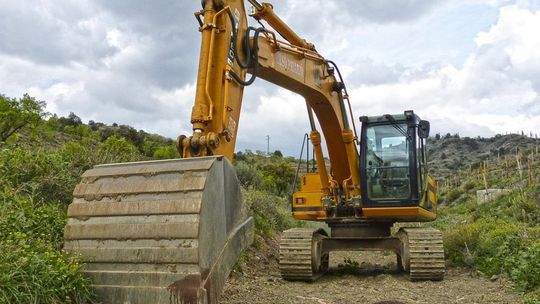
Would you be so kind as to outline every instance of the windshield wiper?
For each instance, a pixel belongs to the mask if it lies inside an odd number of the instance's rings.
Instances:
[[[410,140],[410,136],[407,131],[403,128],[401,124],[397,123],[397,122],[393,117],[392,115],[388,114],[384,115],[384,117],[388,119],[392,124],[392,126],[396,129],[408,140]]]

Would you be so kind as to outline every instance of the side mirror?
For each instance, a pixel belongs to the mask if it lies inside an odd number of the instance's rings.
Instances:
[[[429,135],[430,129],[430,125],[429,121],[424,120],[420,120],[419,124],[418,125],[418,135],[419,137],[424,139],[428,137]]]

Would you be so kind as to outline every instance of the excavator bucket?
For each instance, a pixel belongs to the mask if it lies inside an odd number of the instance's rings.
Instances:
[[[89,278],[100,303],[216,303],[227,277],[241,252],[253,241],[253,222],[243,201],[238,180],[234,169],[226,158],[218,156],[211,157],[99,165],[83,173],[81,182],[74,189],[74,198],[68,209],[68,222],[65,228],[65,250],[79,255],[84,264],[84,275]]]

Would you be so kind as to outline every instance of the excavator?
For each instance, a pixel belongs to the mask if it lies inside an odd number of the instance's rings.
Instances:
[[[253,240],[253,220],[244,203],[232,161],[236,142],[244,88],[259,78],[301,95],[305,100],[316,170],[303,174],[291,202],[292,216],[296,219],[326,223],[327,229],[295,228],[282,232],[279,251],[279,268],[285,280],[314,281],[328,270],[330,252],[341,250],[386,250],[396,253],[398,267],[409,274],[410,280],[442,280],[445,272],[443,243],[440,231],[432,228],[400,228],[395,223],[433,221],[436,217],[436,183],[427,173],[426,142],[430,124],[409,110],[402,113],[360,117],[361,131],[357,133],[347,90],[338,66],[318,53],[314,44],[303,39],[275,14],[272,4],[249,0],[252,9],[247,13],[243,0],[201,0],[202,9],[194,13],[201,35],[201,42],[195,98],[191,114],[192,134],[179,136],[176,143],[181,159],[98,165],[84,173],[74,192],[74,198],[68,209],[64,249],[79,256],[84,264],[84,271],[101,303],[217,303],[224,284],[239,255]],[[248,15],[257,23],[256,27],[248,24]]]

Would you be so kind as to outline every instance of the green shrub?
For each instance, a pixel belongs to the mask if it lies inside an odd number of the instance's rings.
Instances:
[[[154,159],[171,159],[178,158],[179,155],[175,147],[171,146],[160,146],[154,151],[153,156]]]
[[[275,231],[282,231],[301,224],[293,218],[288,208],[288,201],[284,198],[266,192],[253,190],[244,191],[244,198],[254,217],[256,232],[261,235],[266,236],[270,236]]]
[[[343,263],[339,263],[337,267],[339,272],[337,273],[346,275],[344,274],[356,275],[360,273],[360,266],[358,262],[349,258],[344,258]]]
[[[92,296],[88,283],[80,273],[80,266],[76,259],[60,251],[63,240],[63,230],[66,223],[66,211],[64,205],[51,203],[45,204],[36,204],[28,195],[16,192],[11,189],[0,189],[0,303],[80,303],[91,302]]]
[[[24,232],[8,233],[7,238],[0,240],[0,303],[86,303],[92,301],[92,294],[88,283],[80,274],[80,264],[73,258],[50,246],[48,242],[38,239],[30,239]]]
[[[444,243],[447,256],[454,264],[468,266],[474,266],[476,262],[475,250],[478,245],[481,228],[479,223],[471,223],[458,226],[454,229],[445,231],[444,238]]]
[[[136,161],[141,160],[141,156],[137,148],[131,143],[127,139],[114,135],[107,138],[104,143],[100,147],[98,153],[99,157],[98,158],[97,163],[110,163],[125,162]]]
[[[509,258],[520,250],[529,241],[520,234],[524,231],[525,227],[517,223],[508,222],[497,220],[492,222],[482,221],[480,223],[482,232],[480,236],[478,246],[476,249],[478,256],[478,268],[484,272],[491,275],[501,273],[508,270],[508,266]]]
[[[79,178],[79,172],[73,172],[67,162],[60,153],[20,148],[14,148],[0,151],[0,175],[2,175],[6,183],[10,185],[13,190],[21,191],[28,195],[37,204],[42,203],[55,202],[70,203],[73,189]]]
[[[92,156],[86,147],[81,144],[77,142],[66,142],[63,146],[60,152],[64,160],[68,163],[71,168],[78,169],[73,173],[77,174],[79,173],[82,174],[86,170],[91,168],[94,164],[92,160]]]
[[[262,187],[266,190],[277,195],[289,195],[291,190],[291,186],[295,175],[295,171],[287,162],[279,160],[275,160],[263,166],[261,170],[263,174]]]
[[[445,198],[446,202],[447,203],[451,203],[455,201],[457,199],[463,194],[461,190],[458,188],[457,188],[449,191]]]
[[[29,196],[22,194],[18,194],[8,190],[0,192],[0,202],[1,206],[0,211],[0,239],[6,239],[9,233],[20,232],[24,232],[30,239],[40,239],[50,243],[52,247],[59,247],[63,239],[63,230],[66,223],[66,211],[65,206],[53,203],[45,204],[36,204]]]
[[[460,225],[444,232],[446,255],[454,265],[474,267],[489,275],[504,273],[508,274],[520,291],[529,291],[540,287],[540,254],[539,229],[532,229],[521,223],[489,218],[484,218],[474,222]]]
[[[521,291],[529,291],[540,288],[540,242],[538,240],[523,248],[515,254],[510,256],[507,267],[511,278],[516,283],[516,287]]]
[[[466,192],[467,191],[474,189],[476,186],[476,184],[474,182],[470,181],[463,184],[463,188]]]
[[[243,161],[236,162],[235,168],[237,173],[237,176],[242,186],[247,189],[258,189],[262,183],[262,175],[260,171],[253,165],[251,165]]]

